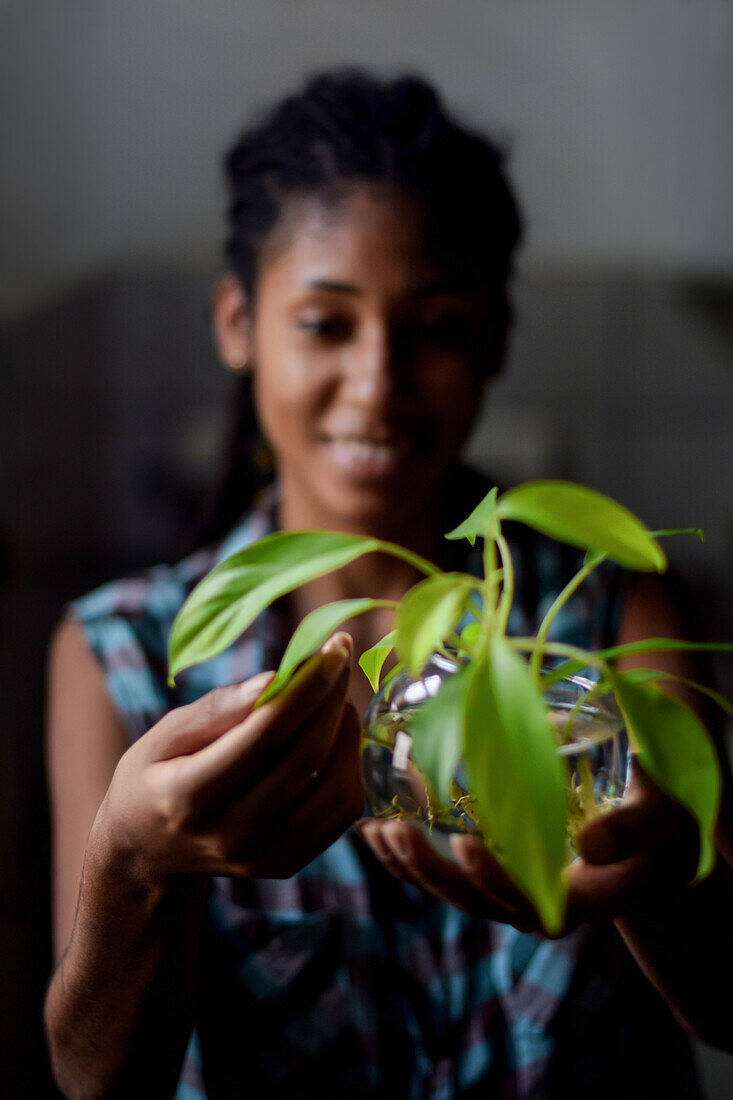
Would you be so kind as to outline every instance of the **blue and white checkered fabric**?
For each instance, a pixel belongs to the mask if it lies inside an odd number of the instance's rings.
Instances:
[[[591,1096],[596,1100],[620,1089],[627,1096],[663,1095],[665,1078],[675,1097],[697,1096],[687,1049],[669,1016],[610,931],[591,934],[587,928],[554,943],[470,916],[390,877],[352,830],[289,881],[211,879],[201,943],[196,1027],[185,1061],[175,1100],[261,1095],[282,1098],[317,1096],[448,1100],[457,1097],[529,1098]],[[221,545],[198,552],[181,563],[108,584],[70,605],[103,669],[109,691],[134,741],[173,707],[189,702],[215,687],[246,678],[277,663],[287,641],[273,612],[265,611],[228,652],[178,676],[175,689],[167,686],[167,641],[173,619],[191,588],[219,561],[275,528],[271,497],[244,518]],[[509,626],[515,634],[529,633],[567,579],[573,564],[559,545],[533,537],[515,545],[519,601]],[[620,574],[608,568],[571,601],[554,625],[553,637],[580,645],[608,645],[615,632]],[[646,1092],[650,1060],[656,1063]]]

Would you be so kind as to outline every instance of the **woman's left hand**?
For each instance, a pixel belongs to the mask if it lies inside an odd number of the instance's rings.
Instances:
[[[640,768],[635,765],[631,785],[621,808],[603,814],[587,825],[578,838],[579,857],[565,872],[568,883],[568,901],[563,936],[583,922],[609,921],[619,916],[633,903],[636,908],[646,893],[662,886],[681,889],[694,876],[698,850],[697,832],[690,816],[675,802],[664,796]],[[404,821],[365,818],[358,827],[363,838],[388,871],[471,913],[512,925],[523,931],[541,931],[535,909],[484,845],[476,838],[455,835],[451,842],[455,861],[441,857],[422,832]]]

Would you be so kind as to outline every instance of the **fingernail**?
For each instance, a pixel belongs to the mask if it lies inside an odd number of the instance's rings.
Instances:
[[[339,631],[329,637],[322,647],[321,652],[325,654],[332,652],[342,652],[350,660],[352,655],[353,643],[351,637],[347,632]]]
[[[470,843],[466,841],[465,837],[453,834],[450,838],[450,846],[455,859],[464,870],[470,873],[476,870],[478,865],[478,859],[477,854]]]
[[[269,671],[257,675],[249,679],[240,682],[232,686],[232,693],[237,703],[241,701],[255,702],[273,680],[275,676],[275,672]]]
[[[401,859],[407,859],[410,854],[410,850],[408,841],[400,831],[396,829],[390,828],[385,831],[388,843],[396,855]]]
[[[367,827],[363,828],[361,835],[364,841],[379,859],[385,862],[394,862],[394,854],[392,850],[385,840],[379,828]]]

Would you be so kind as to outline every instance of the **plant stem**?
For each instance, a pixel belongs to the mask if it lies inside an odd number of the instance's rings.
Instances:
[[[696,643],[667,638],[652,638],[600,650],[592,655],[596,660],[605,663],[616,660],[620,657],[645,653],[668,652],[728,652],[733,651],[733,643]],[[590,655],[580,651],[577,655],[567,653],[561,654],[571,658],[553,671],[550,675],[550,683],[574,673],[593,662],[587,659]],[[552,643],[545,643],[546,652],[560,652]],[[536,638],[524,640],[536,642]],[[531,646],[520,647],[528,650]]]
[[[539,648],[541,653],[546,653],[550,655],[567,657],[580,668],[593,667],[605,672],[606,663],[599,654],[589,652],[575,646],[558,642],[548,642],[540,643],[537,637],[517,637],[507,636],[507,643],[513,648],[523,652],[535,652]],[[560,676],[556,678],[564,678]]]
[[[484,581],[483,590],[485,594],[481,615],[481,632],[477,646],[477,655],[487,653],[493,629],[498,599],[498,576],[496,552],[496,543],[493,538],[485,537],[484,544],[483,562],[484,568]]]
[[[700,541],[705,542],[703,529],[691,527],[693,528],[675,529],[669,529],[650,531],[649,534],[655,538],[666,537],[678,535],[691,535],[696,536]]]
[[[514,572],[510,549],[504,536],[499,533],[496,540],[502,563],[502,591],[498,614],[498,628],[502,633],[506,633],[508,621],[514,597]]]
[[[536,638],[537,646],[534,650],[530,662],[530,673],[539,685],[541,664],[543,652],[550,626],[561,608],[574,593],[596,566],[603,560],[603,556],[593,555],[571,579],[556,597],[547,611],[538,629]]]
[[[489,596],[488,603],[492,613],[495,609],[497,598],[498,583],[496,573],[497,575],[496,543],[494,539],[486,538],[484,544],[483,560],[486,589]]]
[[[379,552],[387,553],[412,565],[419,571],[429,576],[439,574],[443,572],[440,568],[421,556],[397,544],[375,539],[374,551]]]

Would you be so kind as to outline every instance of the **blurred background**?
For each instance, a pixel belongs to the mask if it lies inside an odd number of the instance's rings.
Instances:
[[[495,384],[470,449],[471,460],[504,481],[540,476],[569,476],[618,497],[653,527],[700,525],[707,543],[681,539],[670,549],[708,639],[733,637],[733,4],[728,0],[453,0],[155,0],[0,1],[0,454],[0,693],[4,721],[0,743],[0,1090],[4,1096],[53,1097],[41,1042],[40,1005],[49,971],[47,813],[42,755],[44,657],[48,636],[66,600],[132,568],[181,557],[191,546],[197,511],[213,481],[231,385],[211,350],[207,316],[209,287],[218,270],[222,220],[221,153],[251,114],[319,68],[356,62],[388,75],[409,69],[431,78],[462,116],[508,143],[511,173],[526,215],[527,239],[517,279],[517,327],[504,376]],[[733,1095],[733,1058],[698,1048],[710,1100]],[[733,660],[715,667],[719,688],[733,695]]]

